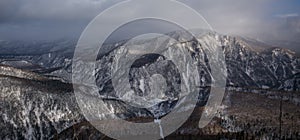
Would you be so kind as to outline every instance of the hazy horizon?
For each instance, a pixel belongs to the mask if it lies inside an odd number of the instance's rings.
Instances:
[[[262,1],[258,0],[248,1],[244,0],[240,1],[229,0],[225,1],[219,0],[204,0],[200,1],[196,0],[178,0],[191,7],[201,14],[213,28],[218,33],[230,35],[237,35],[251,38],[265,42],[272,42],[272,45],[277,44],[281,47],[291,49],[300,53],[298,37],[300,39],[300,1],[294,0],[279,1],[269,0]],[[12,0],[2,0],[0,3],[0,40],[23,40],[21,41],[41,40],[45,41],[47,40],[70,39],[78,39],[81,33],[92,19],[104,10],[123,0],[68,0],[64,1],[56,0],[49,1],[41,0],[28,0],[24,1]],[[138,11],[132,11],[128,10],[123,12],[130,14],[140,13]],[[179,12],[175,10],[173,12]]]

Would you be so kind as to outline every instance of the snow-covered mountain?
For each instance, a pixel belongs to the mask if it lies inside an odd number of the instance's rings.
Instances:
[[[73,61],[72,56],[76,42],[61,40],[53,42],[36,42],[32,43],[16,42],[10,42],[4,41],[0,42],[0,81],[2,86],[0,90],[1,102],[0,109],[2,116],[0,119],[0,127],[3,131],[0,132],[1,139],[16,139],[29,138],[43,139],[54,138],[58,135],[62,136],[64,134],[70,134],[70,128],[76,124],[85,122],[85,118],[81,114],[72,91],[72,64],[76,65],[78,71],[73,72],[81,72],[90,73],[85,69],[90,67],[92,63],[88,63],[78,60]],[[199,95],[198,107],[202,107],[206,102],[208,98],[212,78],[207,56],[205,51],[211,51],[216,47],[221,48],[225,55],[225,60],[228,74],[226,87],[228,91],[263,93],[269,98],[280,97],[277,93],[274,96],[273,92],[283,92],[287,102],[296,105],[300,104],[299,92],[300,88],[300,58],[293,52],[286,49],[273,47],[255,40],[218,34],[213,32],[207,32],[199,34],[193,39],[188,38],[183,32],[174,32],[167,34],[180,41],[179,43],[172,40],[164,40],[163,45],[170,47],[186,47],[197,67],[201,76],[201,82]],[[119,54],[127,49],[124,41],[119,43],[107,45],[110,50],[103,54],[99,55],[96,64],[96,79],[100,97],[106,99],[105,103],[113,110],[112,113],[124,118],[159,118],[169,113],[178,101],[178,94],[180,90],[180,83],[184,80],[180,78],[180,74],[173,63],[158,55],[152,54],[147,55],[135,62],[131,67],[129,74],[129,83],[137,95],[147,95],[152,93],[153,87],[157,86],[155,79],[151,79],[153,74],[161,74],[165,78],[165,82],[158,85],[167,85],[164,93],[157,94],[159,98],[154,106],[144,109],[139,109],[131,106],[125,103],[119,94],[114,91],[111,76],[112,59],[118,58]],[[131,45],[139,45],[152,46],[158,42],[159,38],[140,40],[131,43]],[[183,52],[176,51],[169,55],[173,57]],[[234,125],[230,118],[230,125]],[[290,96],[289,92],[296,93]],[[87,86],[91,83],[83,83]],[[229,117],[224,117],[227,121]]]
[[[239,37],[233,37],[225,35],[220,35],[216,33],[206,33],[206,34],[198,36],[198,40],[205,38],[207,38],[219,44],[224,50],[228,72],[228,86],[239,87],[244,87],[267,88],[289,90],[299,90],[299,85],[297,82],[299,78],[300,66],[299,58],[296,53],[283,48],[273,47],[264,43],[251,39]],[[0,64],[28,70],[46,75],[58,76],[70,82],[71,82],[72,62],[72,58],[75,46],[74,41],[66,41],[62,41],[47,43],[28,43],[22,46],[20,42],[16,43],[10,42],[1,42],[0,47],[1,50],[0,55]],[[180,37],[182,43],[191,48],[189,49],[196,57],[201,55],[201,44],[196,40],[189,40],[181,36],[182,32],[172,32],[173,37]],[[109,48],[117,48],[123,45],[124,42],[109,45]],[[110,61],[100,63],[105,63],[109,66]],[[144,41],[138,44],[148,43]],[[102,59],[107,59],[108,55]],[[156,40],[147,40],[151,42]]]

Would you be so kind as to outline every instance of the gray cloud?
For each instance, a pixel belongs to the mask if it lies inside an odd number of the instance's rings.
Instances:
[[[299,16],[298,13],[289,13],[287,14],[280,14],[275,16],[275,17],[284,18],[294,17],[298,17]]]
[[[91,20],[103,10],[118,2],[120,0],[62,0],[26,0],[22,1],[18,0],[0,0],[0,39],[9,40],[43,40],[64,38],[71,37],[78,37],[90,20]]]
[[[298,41],[300,37],[300,17],[299,15],[300,11],[299,7],[300,5],[299,1],[289,0],[285,1],[267,0],[250,0],[252,1],[244,0],[203,0],[199,1],[193,0],[181,0],[181,2],[185,3],[195,9],[204,16],[207,20],[213,27],[217,31],[225,34],[240,35],[249,37],[270,43],[275,42],[281,42],[273,44],[279,44],[284,47],[300,52],[299,46],[300,42]],[[293,42],[293,45],[291,45],[287,42]]]
[[[198,10],[208,21],[217,31],[224,33],[235,34],[239,34],[260,37],[259,34],[269,33],[275,30],[279,30],[279,26],[285,23],[286,19],[284,19],[292,16],[297,18],[297,13],[290,14],[290,13],[285,14],[281,14],[281,18],[280,19],[272,14],[278,10],[277,8],[272,8],[272,4],[273,0],[263,0],[265,1],[257,0],[253,0],[249,1],[243,0],[225,0],[227,1],[221,0],[203,0],[199,1],[191,0],[181,0],[186,3],[190,6]],[[288,7],[284,7],[281,9],[288,8]]]
[[[108,7],[112,4],[118,2],[115,0],[110,1],[104,0],[63,0],[65,1],[57,0],[28,0],[24,1],[14,0],[3,0],[0,2],[1,8],[1,19],[6,18],[7,20],[16,21],[40,20],[80,20],[93,18],[95,16],[104,9]]]
[[[105,9],[123,0],[36,0],[26,0],[22,1],[18,0],[0,0],[0,39],[52,39],[70,36],[74,37],[78,37],[87,24],[98,14]],[[216,31],[225,34],[243,35],[262,40],[283,40],[296,41],[299,36],[300,28],[299,5],[292,3],[296,0],[287,1],[261,0],[225,0],[179,0],[179,1],[188,5],[203,15]],[[129,8],[128,11],[121,11],[125,13],[134,14],[142,11],[131,11]],[[188,16],[186,15],[180,15],[180,11],[174,9],[174,12],[178,12],[178,16]]]

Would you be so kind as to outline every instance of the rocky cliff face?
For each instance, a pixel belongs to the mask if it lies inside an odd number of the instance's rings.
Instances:
[[[1,84],[0,93],[1,100],[0,111],[2,115],[0,119],[1,139],[17,139],[21,138],[32,139],[66,138],[73,138],[80,135],[98,137],[104,136],[96,132],[85,120],[78,107],[73,92],[71,75],[73,62],[82,72],[89,73],[84,70],[92,64],[72,61],[72,55],[75,44],[71,41],[59,41],[48,43],[32,43],[26,44],[22,43],[0,42],[0,80]],[[296,108],[300,103],[299,91],[300,79],[300,60],[295,53],[285,49],[269,47],[268,45],[252,40],[213,33],[198,34],[196,39],[188,39],[179,32],[169,34],[181,42],[174,43],[171,39],[164,42],[168,47],[181,46],[186,47],[197,65],[201,81],[198,105],[199,109],[206,103],[209,93],[212,79],[207,56],[205,50],[212,51],[210,44],[223,49],[228,74],[227,83],[227,92],[254,93],[251,97],[256,97],[252,100],[245,100],[245,102],[262,102],[261,98],[275,102],[284,99],[290,108]],[[144,96],[150,94],[154,91],[160,91],[160,85],[165,85],[164,92],[159,94],[154,106],[144,109],[139,109],[126,104],[114,90],[111,79],[112,58],[117,58],[121,51],[125,49],[124,42],[113,44],[112,49],[97,58],[96,79],[100,97],[104,98],[106,103],[115,114],[126,119],[141,120],[138,118],[148,118],[153,119],[162,117],[172,110],[178,101],[178,94],[180,90],[181,77],[174,64],[163,57],[155,54],[147,55],[135,61],[129,72],[129,82],[136,95]],[[249,112],[250,119],[243,114],[238,114],[234,111],[240,103],[235,105],[244,94],[236,94],[228,97],[227,111],[220,112],[220,114],[207,129],[200,130],[186,126],[180,129],[176,134],[184,134],[195,133],[203,135],[221,135],[221,133],[231,133],[244,132],[255,136],[256,129],[261,131],[264,126],[256,127],[250,123],[246,126],[248,122],[253,121],[252,117],[262,116],[253,112]],[[151,39],[142,41],[132,42],[141,45],[153,45],[158,39]],[[277,128],[276,116],[269,119],[258,122],[271,121],[272,128]],[[299,128],[287,127],[292,136],[299,133]],[[290,116],[294,117],[297,125],[299,121],[298,113],[286,111]],[[278,131],[264,131],[266,136],[273,137]],[[159,77],[152,77],[153,74],[161,74],[165,80],[158,84]],[[234,118],[237,117],[246,117],[240,120]],[[278,110],[277,106],[269,109]],[[170,55],[175,57],[178,52]],[[252,109],[259,107],[254,105]],[[264,109],[270,107],[266,105]],[[191,122],[196,121],[192,118]]]

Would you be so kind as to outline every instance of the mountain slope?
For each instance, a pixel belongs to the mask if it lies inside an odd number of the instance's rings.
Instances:
[[[0,47],[3,51],[0,52],[0,84],[3,85],[0,89],[1,102],[0,111],[3,115],[0,119],[1,139],[28,139],[32,138],[41,139],[53,138],[57,135],[71,134],[70,129],[86,121],[77,105],[72,87],[72,63],[80,69],[73,73],[93,73],[87,70],[94,63],[90,62],[73,61],[71,55],[74,50],[74,43],[69,40],[49,43],[32,43],[28,45],[22,45],[22,43],[13,43],[1,42]],[[200,113],[208,98],[212,79],[206,51],[211,51],[217,47],[221,47],[224,53],[228,76],[227,81],[227,92],[238,92],[228,102],[236,103],[241,98],[246,97],[244,93],[255,93],[252,98],[244,102],[259,102],[263,99],[273,103],[283,99],[292,108],[299,106],[300,102],[299,92],[300,88],[300,59],[292,52],[286,49],[270,47],[264,47],[263,43],[239,37],[233,37],[210,32],[197,35],[195,39],[190,39],[182,32],[172,32],[170,36],[180,41],[179,43],[171,40],[163,40],[163,44],[169,47],[186,47],[196,64],[201,78],[198,106]],[[123,100],[121,95],[116,93],[113,87],[111,76],[112,59],[119,58],[120,52],[127,50],[123,42],[109,45],[114,47],[99,56],[96,65],[95,75],[100,97],[104,99],[106,104],[117,116],[138,121],[145,119],[149,121],[163,117],[171,111],[178,101],[180,86],[184,79],[181,79],[180,74],[173,63],[158,55],[151,54],[138,59],[131,67],[129,73],[129,84],[138,96],[148,95],[155,91],[161,91],[161,89],[152,87],[167,85],[164,91],[158,94],[154,106],[144,109],[140,109],[132,106]],[[224,111],[226,117],[219,116],[215,118],[213,127],[215,132],[202,134],[217,135],[219,131],[228,133],[232,130],[240,130],[241,124],[234,124],[234,119],[230,119]],[[134,45],[154,46],[160,39],[156,38],[130,42]],[[152,77],[153,74],[162,74],[166,82],[161,81],[157,84],[158,77]],[[193,133],[199,129],[193,129],[184,128],[179,132]],[[183,51],[174,51],[170,56],[175,57]],[[270,130],[265,134],[271,136],[274,132]],[[263,111],[270,106],[264,104]],[[258,117],[254,111],[250,116]],[[246,123],[254,119],[245,119]],[[249,133],[255,133],[253,127]],[[24,46],[31,46],[25,51]],[[230,115],[240,116],[234,112]],[[84,131],[80,128],[76,133]],[[295,132],[299,129],[290,128]],[[92,83],[82,83],[86,86]],[[34,50],[42,45],[41,49]],[[80,78],[92,78],[84,76]],[[243,131],[248,128],[241,128]],[[238,107],[234,106],[232,110]]]

